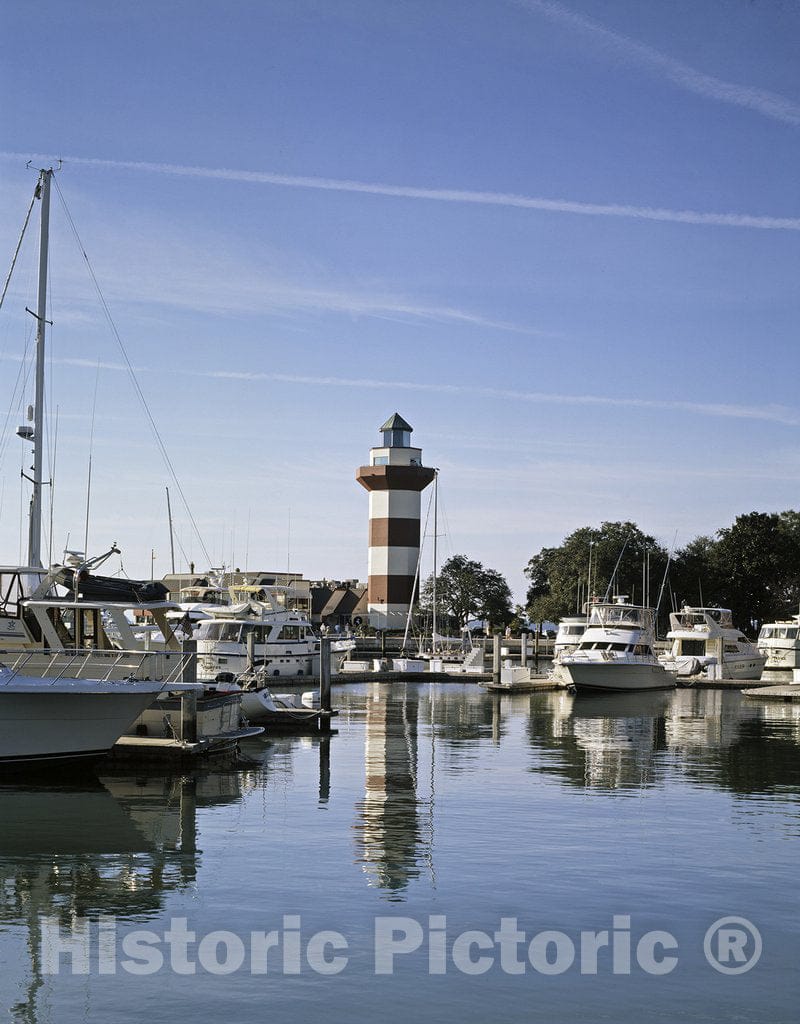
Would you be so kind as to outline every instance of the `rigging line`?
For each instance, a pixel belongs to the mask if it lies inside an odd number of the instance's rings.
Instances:
[[[29,330],[20,362],[20,366],[8,407],[0,441],[0,467],[10,442],[10,435],[7,430],[11,416],[19,407],[20,412],[24,403],[24,393],[28,378],[29,368],[27,364],[28,352],[33,331],[32,326]],[[17,389],[21,392],[17,398]]]
[[[121,353],[134,390],[142,406],[165,465],[176,487],[188,517],[208,564],[212,562],[174,467],[131,363],[128,354],[97,279],[57,180],[53,180],[68,221],[85,263],[107,321]]]
[[[84,558],[88,557],[89,526],[90,504],[92,477],[93,444],[96,415],[96,404],[99,381],[100,361],[98,357],[93,399],[90,432],[87,479],[85,525],[84,548]]]
[[[49,534],[48,547],[48,565],[53,566],[53,530],[54,508],[55,480],[55,471],[57,452],[59,416],[59,406],[56,405],[51,474],[50,499]]]
[[[13,255],[11,265],[0,296],[0,309],[5,299],[15,267],[16,263],[30,218],[39,190],[39,184],[37,180],[37,184],[27,212],[19,239]]]

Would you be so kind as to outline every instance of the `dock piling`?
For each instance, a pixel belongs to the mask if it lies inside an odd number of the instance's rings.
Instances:
[[[500,684],[501,674],[500,633],[494,633],[493,638],[492,680],[496,684]]]
[[[323,635],[320,639],[320,708],[321,712],[320,719],[320,732],[329,733],[331,728],[332,701],[331,696],[331,641],[329,637]]]

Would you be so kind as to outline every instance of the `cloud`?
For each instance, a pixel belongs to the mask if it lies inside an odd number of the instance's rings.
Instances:
[[[222,369],[202,371],[182,369],[173,371],[176,375],[246,382],[270,382],[307,386],[352,388],[364,390],[392,390],[456,396],[460,395],[541,404],[570,405],[676,411],[713,417],[756,420],[794,427],[800,425],[800,411],[781,405],[746,405],[621,397],[586,394],[538,392],[464,384],[445,384],[433,382],[341,377],[329,375],[308,375]],[[127,371],[125,364],[67,357],[51,359],[54,364],[95,370]],[[18,353],[0,354],[0,360],[21,361],[23,357]],[[135,368],[135,373],[148,372],[152,368],[141,366]]]
[[[469,395],[479,397],[547,404],[651,409],[686,412],[715,417],[759,420],[790,426],[800,426],[800,411],[777,405],[751,406],[729,404],[633,398],[593,395],[576,395],[483,387],[472,385],[429,383],[424,382],[284,374],[248,371],[218,370],[202,372],[197,375],[210,378],[249,381],[260,381],[330,387],[335,386],[363,389],[381,389],[414,391],[450,395]]]
[[[616,52],[624,59],[668,80],[688,92],[753,111],[771,119],[794,126],[800,125],[800,105],[780,95],[769,91],[733,83],[711,76],[649,46],[610,29],[551,0],[512,0],[516,5],[574,29],[599,41],[603,48]]]
[[[800,231],[800,217],[782,217],[732,213],[705,212],[614,204],[603,204],[569,200],[542,198],[506,193],[393,185],[317,177],[284,175],[271,172],[199,167],[137,161],[124,161],[79,157],[64,157],[64,162],[101,168],[130,170],[187,177],[371,195],[441,202],[472,204],[538,210],[543,212],[612,217],[703,226]],[[54,159],[48,155],[0,152],[1,159],[30,159],[48,161]]]

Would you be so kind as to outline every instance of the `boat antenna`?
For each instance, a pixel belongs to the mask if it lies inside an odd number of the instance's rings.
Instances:
[[[625,541],[620,552],[603,598],[604,602],[608,600],[614,581],[617,572],[623,555],[631,536],[630,532],[625,540]]]
[[[85,521],[84,551],[88,556],[89,546],[89,528],[90,502],[92,478],[93,444],[96,410],[97,395],[99,379],[100,363],[98,358],[95,381],[91,420],[89,446]]]
[[[171,571],[174,576],[175,573],[175,563],[174,540],[173,525],[170,500],[169,487],[165,487],[166,494],[170,542],[171,566]]]
[[[655,617],[656,627],[657,629],[658,615],[661,601],[668,576],[669,569],[674,553],[677,540],[677,531],[676,529],[672,547],[669,553],[663,577],[655,610]]]

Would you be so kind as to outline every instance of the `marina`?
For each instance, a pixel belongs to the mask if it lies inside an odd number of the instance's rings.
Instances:
[[[800,4],[490,0],[122,4],[0,4],[5,47],[0,212],[0,1024],[261,1024],[396,1024],[796,1024],[800,994],[797,909],[800,838],[800,509],[798,499],[797,292]]]
[[[333,998],[341,1019],[380,1012],[389,1022],[429,1014],[431,1002],[447,1001],[466,1020],[480,1021],[499,1000],[507,1016],[522,1019],[535,998],[542,1019],[583,1022],[588,999],[599,1018],[612,1015],[623,982],[627,1006],[664,1024],[684,1015],[705,1021],[742,1020],[791,1020],[797,995],[793,981],[775,988],[777,971],[792,979],[794,920],[784,894],[795,883],[800,707],[746,702],[735,692],[684,690],[593,696],[552,693],[495,697],[477,687],[405,682],[346,685],[337,695],[339,734],[328,740],[286,737],[245,743],[251,765],[242,771],[139,778],[117,772],[84,782],[2,783],[0,942],[4,995],[28,1024],[111,1017],[125,1024],[140,1020],[143,1007],[180,1020],[202,987],[206,1014],[222,1013],[234,1000],[245,1017],[268,1000],[273,1014],[292,1016],[301,990],[305,1017],[328,1011]],[[223,927],[246,939],[253,930],[284,929],[283,914],[300,913],[303,944],[320,929],[333,928],[347,939],[347,964],[336,977],[316,973],[303,958],[293,979],[282,974],[280,955],[266,974],[210,972],[199,965],[191,976],[163,971],[72,974],[63,955],[61,974],[45,974],[36,946],[49,915],[57,914],[65,937],[70,920],[97,920],[114,914],[117,964],[131,960],[121,947],[126,935],[147,929],[168,958],[162,932],[182,919],[195,936],[186,953],[196,964],[200,939]],[[463,973],[449,955],[444,973],[428,975],[429,940],[397,959],[394,975],[375,976],[374,919],[427,924],[430,913],[446,919],[448,946],[467,928],[493,933],[509,915],[528,936],[556,927],[578,945],[581,930],[611,928],[613,916],[625,913],[635,939],[653,927],[674,934],[679,965],[666,976],[652,976],[634,961],[627,975],[614,974],[610,950],[602,953],[596,974],[581,976],[578,964],[550,976],[532,968],[511,977],[496,963],[479,977]],[[735,910],[758,925],[765,939],[761,966],[734,988],[702,956],[703,936],[713,921]],[[710,991],[714,999],[700,1016],[695,1007]],[[626,849],[625,872],[619,870],[620,843]]]

